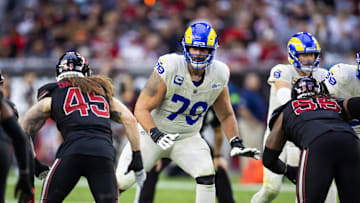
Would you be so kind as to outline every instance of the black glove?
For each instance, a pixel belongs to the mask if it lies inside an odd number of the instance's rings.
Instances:
[[[31,180],[29,172],[20,172],[20,175],[17,183],[15,189],[15,197],[16,199],[19,195],[19,203],[28,203],[28,201],[33,199],[33,195],[34,195],[32,191]]]
[[[128,168],[128,173],[130,170],[134,170],[134,172],[135,172],[139,171],[143,169],[143,165],[142,160],[141,153],[140,151],[136,151],[132,153],[132,160]]]
[[[295,184],[297,183],[297,178],[298,168],[300,167],[295,167],[288,165],[287,164],[286,169],[284,175],[292,182]]]
[[[42,163],[35,157],[34,159],[35,167],[35,176],[39,179],[41,180],[45,178],[47,175],[50,169],[49,166],[46,165]]]

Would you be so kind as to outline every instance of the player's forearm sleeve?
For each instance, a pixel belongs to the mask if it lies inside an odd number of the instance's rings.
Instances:
[[[353,97],[348,100],[347,107],[349,113],[352,119],[353,118],[358,118],[360,115],[360,97]]]
[[[16,118],[17,117],[13,116],[12,117],[1,122],[4,129],[7,134],[12,140],[13,145],[15,149],[15,153],[18,163],[19,167],[22,171],[27,169],[29,160],[28,159],[29,147],[27,139],[25,134],[18,123]]]
[[[284,174],[286,166],[278,157],[280,155],[281,151],[278,151],[270,149],[266,147],[265,148],[263,155],[263,165],[267,168],[271,170],[273,172],[279,174]]]
[[[279,89],[278,88],[276,95],[278,100],[280,101],[281,105],[285,104],[287,102],[291,99],[291,90],[292,89],[283,87]]]

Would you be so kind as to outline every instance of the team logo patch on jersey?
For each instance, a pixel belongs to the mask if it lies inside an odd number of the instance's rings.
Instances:
[[[295,84],[298,79],[299,78],[292,78],[291,82],[292,86]]]
[[[164,67],[164,63],[165,65],[164,61],[160,60],[157,62],[156,68],[159,74],[163,74],[165,70]]]
[[[221,84],[219,83],[215,83],[217,84],[213,84],[212,87],[213,89],[221,87]]]
[[[274,77],[276,78],[280,78],[281,76],[281,72],[283,71],[280,70],[278,70],[274,72]]]
[[[179,75],[176,75],[174,79],[174,84],[181,85],[182,85],[183,81],[184,81],[184,77]]]
[[[325,79],[328,80],[329,84],[333,85],[333,87],[336,83],[336,80],[333,75],[333,72],[331,71],[329,71]]]

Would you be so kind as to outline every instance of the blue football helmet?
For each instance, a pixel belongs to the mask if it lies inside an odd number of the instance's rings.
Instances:
[[[208,23],[202,22],[198,22],[192,24],[187,28],[182,41],[183,51],[186,60],[190,67],[195,70],[202,70],[208,67],[211,63],[214,57],[216,48],[218,47],[218,42],[217,35],[214,29]],[[194,54],[190,54],[189,47],[196,47],[205,48],[209,49],[209,53],[206,55]]]
[[[86,59],[78,53],[76,52],[66,52],[65,54],[61,56],[56,67],[56,77],[57,81],[59,81],[64,78],[69,77],[86,77],[91,75],[91,70]]]
[[[356,74],[357,77],[360,81],[360,52],[358,52],[357,55],[356,62],[357,60]]]
[[[302,32],[295,34],[289,41],[287,46],[288,52],[288,59],[291,64],[296,68],[303,72],[312,72],[317,71],[320,61],[321,49],[319,44],[317,40],[309,33],[303,32]],[[302,65],[299,59],[299,54],[303,54],[306,53],[314,53],[315,55],[315,59],[312,65]]]

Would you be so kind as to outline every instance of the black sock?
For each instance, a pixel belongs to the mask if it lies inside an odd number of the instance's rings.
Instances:
[[[219,202],[220,203],[234,203],[233,193],[232,191],[230,182],[226,172],[222,167],[218,167],[218,168],[215,175],[215,179],[216,195]]]

